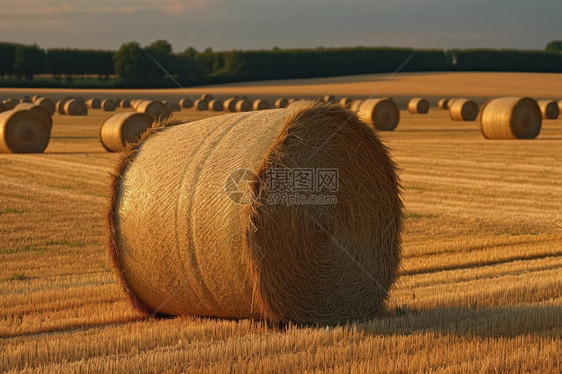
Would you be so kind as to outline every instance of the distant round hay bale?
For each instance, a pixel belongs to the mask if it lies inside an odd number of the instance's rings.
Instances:
[[[88,108],[91,109],[100,109],[101,107],[101,100],[97,98],[91,98],[85,102]]]
[[[202,99],[196,99],[194,103],[194,109],[197,111],[207,111],[208,109],[208,102]]]
[[[286,108],[288,105],[289,104],[287,99],[282,98],[278,98],[274,103],[275,108]]]
[[[557,102],[553,100],[540,100],[537,102],[541,111],[542,117],[544,119],[557,119],[559,116],[559,108]]]
[[[6,111],[8,111],[9,110],[7,106],[3,103],[0,103],[0,113]]]
[[[301,100],[298,100],[294,101],[287,106],[287,109],[296,110],[294,109],[299,109],[303,107],[314,105],[320,102],[320,101],[317,100],[317,101],[305,99]]]
[[[105,149],[109,151],[118,152],[122,150],[126,145],[128,143],[136,143],[144,132],[152,126],[154,119],[148,114],[136,112],[129,112],[125,113],[119,113],[114,115],[105,121],[100,131],[100,140]]]
[[[40,106],[44,108],[49,112],[51,116],[55,114],[56,108],[54,103],[51,99],[44,97],[40,97],[33,101],[33,103]]]
[[[88,109],[85,103],[82,101],[74,99],[73,99],[66,101],[64,104],[64,114],[76,116],[86,116],[88,113]]]
[[[306,324],[333,324],[372,318],[382,310],[390,288],[398,274],[401,248],[402,206],[396,169],[387,148],[373,131],[353,114],[337,105],[322,104],[303,108],[299,111],[283,109],[219,116],[183,125],[173,121],[168,126],[150,130],[140,145],[126,150],[113,176],[111,203],[108,213],[109,253],[122,284],[135,305],[146,312],[167,315],[194,315],[227,318],[263,318],[275,322]],[[324,184],[299,193],[306,198],[335,196],[338,204],[276,204],[273,199],[276,193],[273,172],[288,170],[330,171],[337,184]],[[241,148],[250,152],[240,155]]]
[[[336,97],[333,95],[326,95],[323,97],[323,101],[327,103],[336,103]]]
[[[167,118],[171,115],[169,111],[164,104],[160,101],[155,101],[148,100],[144,101],[140,101],[137,105],[136,110],[138,112],[145,113],[152,117],[153,119],[158,120],[162,120]]]
[[[253,111],[262,110],[270,109],[270,104],[266,100],[258,99],[253,102]]]
[[[170,112],[177,112],[181,111],[181,108],[178,102],[169,100],[165,100],[167,101],[163,101],[164,104]]]
[[[483,108],[480,116],[481,126],[481,131],[484,137],[488,139],[533,139],[537,137],[540,132],[542,124],[542,116],[539,106],[535,100],[530,98],[512,97],[507,97],[489,100]]]
[[[349,105],[349,109],[354,112],[356,112],[358,111],[360,106],[364,100],[352,100],[351,104]]]
[[[296,101],[297,101],[299,100],[294,98],[290,98],[287,100],[288,104],[288,105]]]
[[[101,101],[100,106],[104,111],[114,111],[116,110],[116,106],[114,101],[111,99],[105,99]]]
[[[449,103],[450,99],[446,98],[443,98],[439,100],[438,105],[439,108],[444,110],[448,110],[449,108]]]
[[[247,112],[252,110],[252,102],[249,102],[251,101],[245,99],[241,99],[236,102],[236,112]]]
[[[19,103],[32,103],[32,100],[30,96],[23,96],[19,101]]]
[[[115,104],[116,108],[120,107],[120,105],[123,100],[124,99],[118,98],[114,99],[113,100]]]
[[[455,121],[473,121],[477,118],[478,114],[478,105],[473,101],[468,99],[460,98],[456,98],[449,102],[449,110],[450,118]]]
[[[349,109],[353,101],[353,100],[347,97],[342,97],[338,102],[340,106],[341,106],[344,108]]]
[[[236,112],[236,103],[240,100],[234,97],[231,97],[224,101],[223,106],[225,111],[230,112]]]
[[[64,114],[64,105],[66,101],[67,100],[62,99],[60,100],[58,100],[55,105],[55,109],[56,113],[63,114]]]
[[[415,114],[424,114],[428,113],[430,106],[429,101],[423,98],[413,98],[409,100],[408,105],[408,109],[410,113]]]
[[[183,108],[187,109],[192,108],[194,104],[193,100],[192,100],[188,98],[181,98],[179,102],[181,108]]]
[[[120,107],[123,108],[131,108],[131,102],[129,101],[130,100],[124,99],[120,101]]]
[[[135,110],[137,110],[137,108],[141,102],[145,101],[140,99],[134,99],[136,100],[132,100],[130,101],[131,107]]]
[[[44,96],[38,95],[33,95],[32,98],[31,97],[33,103],[35,103],[35,101],[36,101],[40,98]]]
[[[208,110],[213,111],[223,111],[224,109],[223,102],[219,100],[211,100],[208,104]]]
[[[43,121],[46,126],[48,127],[49,131],[52,129],[52,117],[50,113],[47,109],[42,106],[31,103],[21,103],[16,106],[13,110],[22,110],[29,111]]]
[[[359,118],[372,125],[378,130],[385,131],[393,131],[398,125],[400,118],[398,107],[392,99],[388,98],[379,98],[377,99],[369,99],[365,100],[359,105],[358,114]]]
[[[6,106],[9,109],[13,109],[19,102],[20,101],[14,98],[10,98],[8,99],[3,100],[3,102]]]
[[[48,145],[50,137],[50,130],[41,118],[27,110],[8,110],[0,114],[0,153],[42,153]]]
[[[200,99],[206,102],[208,102],[212,100],[213,100],[213,96],[209,94],[202,94],[200,97]]]

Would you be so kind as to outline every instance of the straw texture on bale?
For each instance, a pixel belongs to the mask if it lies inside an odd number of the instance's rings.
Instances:
[[[224,108],[223,105],[222,101],[218,100],[211,100],[208,104],[208,110],[213,111],[223,111]]]
[[[393,131],[398,125],[400,118],[398,107],[392,99],[388,98],[380,98],[376,99],[371,99],[365,100],[359,105],[358,114],[359,117],[366,122],[374,126],[377,130],[388,131]]]
[[[207,111],[209,106],[209,103],[206,101],[202,99],[196,99],[194,103],[194,109],[198,111]]]
[[[131,104],[129,100],[125,99],[124,99],[120,101],[120,107],[123,108],[131,108]]]
[[[270,105],[268,101],[262,99],[258,99],[253,102],[253,110],[263,110],[270,109]]]
[[[50,130],[41,118],[27,110],[11,110],[0,113],[0,153],[42,153],[48,145],[50,137]]]
[[[473,101],[468,99],[460,98],[456,98],[452,101],[449,101],[449,114],[451,119],[455,121],[473,121],[477,118],[478,114],[478,105]]]
[[[48,110],[41,106],[35,104],[29,103],[20,103],[12,110],[25,110],[29,111],[34,115],[43,121],[46,126],[48,127],[49,131],[52,129],[52,117]]]
[[[84,116],[88,114],[88,110],[87,107],[84,102],[79,100],[73,99],[69,100],[64,103],[64,114],[71,115],[80,116]]]
[[[342,97],[339,101],[338,103],[344,108],[349,109],[353,100],[350,100],[352,99],[346,97]]]
[[[251,111],[252,109],[252,102],[246,99],[242,99],[238,101],[237,100],[235,110],[236,108],[236,112],[244,112]]]
[[[200,98],[202,100],[208,102],[212,100],[213,100],[213,96],[209,94],[202,94]]]
[[[169,100],[165,100],[167,101],[163,101],[163,103],[167,108],[170,112],[176,112],[181,111],[181,108],[178,102],[173,101]]]
[[[114,101],[111,99],[105,99],[101,101],[100,106],[104,111],[114,111],[116,110],[116,106]]]
[[[230,112],[236,112],[236,105],[239,99],[233,97],[224,101],[223,106],[225,111]]]
[[[93,98],[86,101],[86,104],[89,109],[100,109],[101,107],[101,100],[97,98]]]
[[[193,106],[193,100],[192,100],[188,98],[181,98],[179,102],[181,108],[186,108],[184,109],[192,108]]]
[[[141,101],[137,103],[136,110],[137,112],[146,113],[152,117],[156,120],[160,120],[168,118],[170,115],[170,113],[166,107],[162,102],[158,101],[152,101],[149,100],[145,101]]]
[[[423,98],[413,98],[409,100],[408,105],[408,109],[410,113],[415,114],[424,114],[428,113],[430,106],[429,101]]]
[[[274,104],[275,108],[279,108],[278,109],[282,108],[286,108],[288,105],[289,104],[287,99],[281,98],[276,100],[275,100]]]
[[[116,114],[105,121],[100,131],[100,141],[106,150],[116,152],[120,151],[125,147],[127,143],[136,143],[144,132],[153,125],[154,119],[148,114],[136,112],[129,112]]]
[[[499,98],[488,101],[482,110],[480,117],[481,132],[486,139],[534,139],[539,135],[542,124],[542,118],[540,109],[536,101],[530,98],[512,97],[507,97],[503,98]]]
[[[45,97],[39,97],[33,101],[33,103],[40,106],[44,108],[48,111],[51,116],[54,115],[56,109],[55,106],[54,102],[50,99]]]
[[[544,119],[557,119],[559,116],[559,108],[557,103],[553,100],[540,100],[537,102],[541,111],[542,117]]]
[[[440,109],[447,110],[449,109],[449,103],[450,99],[444,98],[443,98],[438,101],[438,106]]]
[[[382,309],[390,287],[396,279],[400,260],[402,211],[396,168],[386,148],[375,132],[353,114],[337,105],[308,106],[296,111],[283,109],[220,116],[183,125],[176,123],[150,130],[139,145],[126,149],[114,175],[111,200],[108,212],[109,254],[125,289],[137,307],[145,311],[169,315],[195,315],[231,318],[263,318],[276,322],[316,323],[329,324],[374,317]],[[285,205],[268,203],[275,192],[267,181],[271,171],[285,168],[312,168],[316,170],[338,170],[339,187],[332,191],[302,192],[304,196],[331,194],[338,200],[336,204]]]

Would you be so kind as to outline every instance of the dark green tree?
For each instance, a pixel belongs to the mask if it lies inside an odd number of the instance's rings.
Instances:
[[[31,46],[21,45],[17,45],[15,49],[14,60],[14,71],[17,77],[26,79],[27,80],[33,80],[34,75],[44,71],[45,61],[45,52],[35,44]]]
[[[114,63],[114,68],[115,74],[124,79],[131,80],[142,80],[142,65],[144,57],[144,52],[139,43],[135,42],[128,42],[130,43],[123,44],[115,54],[113,59]]]
[[[553,40],[546,45],[545,50],[545,51],[554,52],[558,52],[562,51],[562,41],[560,40]]]

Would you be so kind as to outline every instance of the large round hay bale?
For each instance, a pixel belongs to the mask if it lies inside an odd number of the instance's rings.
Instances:
[[[349,109],[354,112],[356,112],[358,111],[360,106],[364,100],[352,100],[351,104],[349,105]]]
[[[542,118],[540,109],[536,101],[530,98],[512,97],[507,97],[489,100],[483,108],[480,116],[481,126],[481,131],[484,137],[488,139],[534,139],[540,132],[542,124]]]
[[[209,103],[206,101],[202,99],[196,99],[194,103],[194,109],[198,111],[207,111],[208,109]]]
[[[278,98],[274,103],[275,108],[286,108],[288,105],[288,100],[283,98]]]
[[[169,100],[165,100],[167,101],[163,101],[164,104],[170,112],[177,112],[181,111],[181,108],[178,102]]]
[[[240,100],[234,97],[231,97],[224,101],[223,106],[224,106],[224,110],[228,112],[236,112],[236,103]]]
[[[136,112],[129,112],[125,113],[119,113],[114,115],[105,121],[100,131],[100,140],[103,146],[109,151],[117,152],[122,150],[126,145],[128,143],[136,143],[144,132],[153,125],[154,119],[148,114]]]
[[[48,145],[50,137],[50,130],[41,118],[27,110],[11,110],[0,113],[0,153],[42,153]]]
[[[50,132],[52,128],[52,117],[49,111],[45,108],[39,105],[34,104],[30,103],[21,103],[16,106],[13,110],[23,110],[30,111],[34,115],[41,119],[48,128]]]
[[[537,102],[541,111],[542,117],[544,119],[557,119],[559,115],[559,108],[557,102],[553,100],[540,100]]]
[[[208,110],[213,111],[223,111],[224,107],[222,101],[218,100],[211,100],[208,104]]]
[[[336,103],[336,97],[333,95],[326,95],[323,97],[323,101],[327,103]]]
[[[189,98],[181,98],[179,102],[181,108],[187,109],[193,107],[193,100]]]
[[[56,109],[55,106],[54,102],[50,99],[45,97],[40,97],[35,100],[34,99],[33,103],[40,106],[44,108],[48,111],[51,116],[54,115]]]
[[[344,108],[349,109],[353,100],[347,97],[342,97],[338,102],[340,106],[341,106]]]
[[[78,116],[84,116],[88,114],[88,110],[86,104],[82,101],[74,99],[73,99],[66,101],[64,104],[64,114]]]
[[[456,98],[449,102],[449,114],[451,119],[455,121],[473,121],[477,118],[478,114],[478,105],[473,101],[468,99],[460,98]]]
[[[114,101],[111,99],[105,99],[101,101],[100,106],[104,111],[114,111],[116,110],[116,106]]]
[[[252,102],[246,99],[241,99],[236,102],[236,112],[247,112],[252,110]]]
[[[97,98],[91,98],[85,102],[88,108],[91,109],[100,109],[101,107],[101,100]]]
[[[446,98],[443,98],[438,101],[438,106],[440,109],[447,110],[449,109],[449,103],[450,99]]]
[[[266,100],[260,99],[258,99],[253,102],[253,111],[262,110],[270,109],[270,104]]]
[[[393,131],[398,125],[400,117],[398,107],[392,99],[388,98],[380,98],[376,99],[369,99],[365,100],[359,105],[358,114],[359,117],[366,122],[374,126],[377,130],[388,131]]]
[[[162,102],[158,101],[153,101],[148,100],[137,103],[136,111],[138,112],[145,113],[149,115],[156,120],[160,120],[168,118],[170,115],[170,113],[166,107]]]
[[[212,100],[213,100],[213,96],[209,94],[202,94],[200,97],[201,100],[208,102]]]
[[[146,311],[169,315],[194,315],[230,318],[265,318],[272,321],[311,324],[331,324],[374,317],[382,309],[390,287],[396,279],[400,260],[402,208],[395,166],[386,147],[374,132],[353,114],[338,105],[311,105],[298,111],[283,109],[224,115],[182,125],[175,123],[148,133],[141,145],[126,151],[114,174],[109,221],[109,252],[122,283],[136,305]],[[308,201],[334,198],[332,203],[302,204],[275,204],[275,199],[284,171],[293,173],[299,170],[313,170],[315,180],[324,181],[305,190],[298,184],[299,195]]]
[[[430,106],[429,101],[423,98],[413,98],[409,100],[408,105],[408,109],[410,113],[415,114],[424,114],[428,113]]]
[[[130,100],[124,99],[120,101],[120,107],[123,108],[131,108],[131,102],[129,101]]]

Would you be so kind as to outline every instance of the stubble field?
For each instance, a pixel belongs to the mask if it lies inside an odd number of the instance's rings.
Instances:
[[[432,107],[428,115],[413,115],[401,110],[401,121],[396,131],[381,133],[400,167],[406,218],[401,276],[391,292],[387,312],[371,321],[341,326],[272,326],[259,322],[190,317],[147,319],[131,308],[106,257],[104,216],[108,202],[109,175],[118,157],[105,151],[98,140],[99,128],[110,113],[92,109],[86,118],[55,115],[51,142],[45,154],[31,155],[0,154],[0,371],[88,372],[95,371],[166,372],[193,371],[245,372],[262,371],[407,372],[560,372],[562,363],[562,120],[544,121],[540,137],[531,141],[491,141],[482,138],[477,122],[452,122],[445,111]],[[191,121],[212,115],[185,109],[177,115]],[[540,97],[540,81],[530,94]],[[487,98],[485,89],[469,96]],[[349,92],[353,92],[354,82],[348,82]],[[553,97],[547,89],[541,97]],[[514,82],[506,78],[506,87]]]

